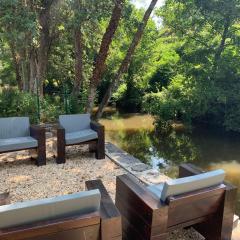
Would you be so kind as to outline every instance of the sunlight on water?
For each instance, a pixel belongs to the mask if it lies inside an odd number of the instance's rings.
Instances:
[[[102,119],[100,122],[105,126],[107,131],[118,131],[122,130],[127,131],[140,130],[144,129],[153,130],[154,128],[154,124],[153,126],[154,121],[153,117],[151,115],[129,114],[125,114],[124,116],[120,117],[116,116],[111,118],[112,119]]]
[[[235,161],[231,161],[233,162],[225,162],[217,163],[213,165],[208,166],[207,169],[211,170],[216,169],[222,169],[226,171],[227,175],[226,177],[228,181],[236,185],[240,186],[240,163]]]

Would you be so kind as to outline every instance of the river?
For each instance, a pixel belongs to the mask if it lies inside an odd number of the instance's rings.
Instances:
[[[206,170],[211,170],[220,168],[225,170],[227,174],[227,180],[240,188],[240,134],[227,133],[221,130],[203,126],[194,127],[190,133],[185,131],[180,127],[176,129],[176,131],[166,136],[155,134],[154,125],[153,126],[154,120],[150,115],[134,114],[113,114],[110,116],[102,119],[101,122],[106,128],[106,139],[110,141],[139,159],[143,162],[150,164],[152,167],[157,169],[171,177],[177,177],[178,169],[179,164],[186,162],[192,163]],[[237,210],[238,216],[240,213],[240,190],[238,194]]]

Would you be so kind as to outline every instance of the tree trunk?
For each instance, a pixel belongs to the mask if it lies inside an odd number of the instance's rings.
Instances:
[[[76,97],[79,94],[82,82],[83,82],[83,38],[81,30],[81,27],[79,27],[75,29],[74,34],[75,54],[75,80],[74,84],[73,93]]]
[[[31,93],[35,93],[36,95],[37,91],[37,87],[36,84],[37,74],[36,57],[35,49],[33,48],[32,48],[29,54],[29,92]]]
[[[214,57],[214,68],[213,66],[214,71],[212,72],[215,72],[217,68],[217,65],[225,48],[225,45],[229,30],[231,23],[230,17],[228,16],[225,22],[223,32],[221,37],[221,41]]]
[[[111,97],[113,92],[118,85],[120,81],[122,74],[126,72],[130,63],[132,57],[140,41],[143,34],[145,28],[153,10],[158,0],[152,0],[151,3],[148,8],[144,15],[142,22],[141,22],[135,35],[130,46],[124,59],[122,62],[120,67],[116,75],[113,79],[108,88],[98,108],[96,119],[98,120],[102,115],[104,107],[106,106],[109,101]]]
[[[23,81],[20,73],[21,71],[20,60],[20,56],[17,56],[17,53],[15,51],[15,44],[11,43],[10,42],[10,47],[13,60],[14,67],[15,69],[15,74],[16,80],[18,87],[19,91],[23,91]]]
[[[37,78],[40,96],[42,97],[43,96],[44,80],[46,76],[47,66],[48,62],[48,58],[52,37],[51,39],[50,32],[51,16],[50,11],[53,4],[59,0],[43,0],[42,3],[42,7],[39,13],[38,19],[41,27],[40,30],[40,37],[39,48],[37,52],[37,70],[38,68],[37,74]]]
[[[46,74],[48,57],[48,52],[50,44],[50,30],[49,32],[50,26],[49,27],[50,21],[50,7],[44,7],[41,11],[39,17],[39,22],[41,27],[40,32],[40,43],[39,47],[37,63],[38,65],[38,71],[37,76],[39,91],[41,98],[43,95],[43,89],[44,79]]]
[[[94,101],[96,96],[96,90],[99,83],[101,81],[102,75],[105,70],[106,65],[106,61],[109,51],[109,49],[116,31],[119,24],[122,13],[122,11],[124,0],[115,0],[115,4],[109,24],[103,37],[98,55],[95,62],[92,76],[90,80],[89,94],[88,97],[87,112],[91,113],[94,105]]]

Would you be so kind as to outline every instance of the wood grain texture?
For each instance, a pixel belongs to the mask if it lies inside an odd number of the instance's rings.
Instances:
[[[100,223],[100,217],[98,212],[94,213],[88,214],[80,216],[74,216],[70,218],[65,218],[56,220],[48,221],[44,221],[34,224],[22,226],[19,227],[0,230],[0,240],[12,240],[35,239],[43,240],[47,239],[52,240],[64,233],[63,237],[59,239],[65,240],[69,240],[76,233],[72,230],[77,230],[84,233],[91,226],[93,236],[99,235]],[[94,240],[98,240],[99,238],[98,236],[94,238],[88,238]],[[79,240],[85,240],[85,238],[79,238]]]
[[[108,240],[118,240],[122,239],[122,219],[119,211],[114,204],[106,189],[100,180],[95,180],[91,181],[86,181],[86,186],[87,190],[99,189],[101,196],[100,214],[101,218],[101,239]]]
[[[37,157],[36,162],[37,166],[47,165],[46,164],[46,133],[45,128],[37,126],[32,125],[31,127],[30,125],[30,135],[38,141],[38,146],[36,150],[37,150]]]
[[[56,162],[59,164],[65,163],[66,162],[65,155],[66,155],[65,153],[66,149],[64,148],[66,148],[65,135],[65,129],[59,124],[57,128],[57,155]]]
[[[99,159],[104,159],[105,157],[105,127],[99,123],[92,121],[91,121],[90,125],[91,129],[97,132],[98,136],[97,142],[96,145],[96,158]]]
[[[235,203],[236,199],[236,188],[230,184],[226,183],[211,187],[176,196],[172,196],[167,199],[165,204],[155,197],[146,187],[133,177],[129,175],[117,176],[116,195],[116,205],[122,215],[123,221],[123,233],[124,239],[135,240],[139,239],[150,240],[166,239],[167,233],[179,228],[192,226],[204,236],[207,240],[230,240],[231,236]],[[204,172],[193,165],[184,164],[179,167],[179,176],[183,177],[195,175]]]

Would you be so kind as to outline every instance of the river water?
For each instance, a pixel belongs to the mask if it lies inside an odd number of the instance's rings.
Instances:
[[[227,174],[227,180],[234,184],[240,188],[240,134],[227,133],[220,130],[204,126],[194,127],[190,133],[185,131],[179,126],[176,131],[166,136],[162,136],[155,133],[153,122],[154,120],[152,116],[137,114],[122,114],[124,115],[114,114],[109,117],[102,119],[101,123],[105,125],[106,131],[106,139],[112,142],[139,159],[143,162],[150,164],[154,168],[156,168],[171,177],[177,177],[178,169],[179,164],[189,162],[194,164],[206,170],[211,170],[220,168],[225,170]],[[238,195],[237,212],[240,215],[240,190]]]

